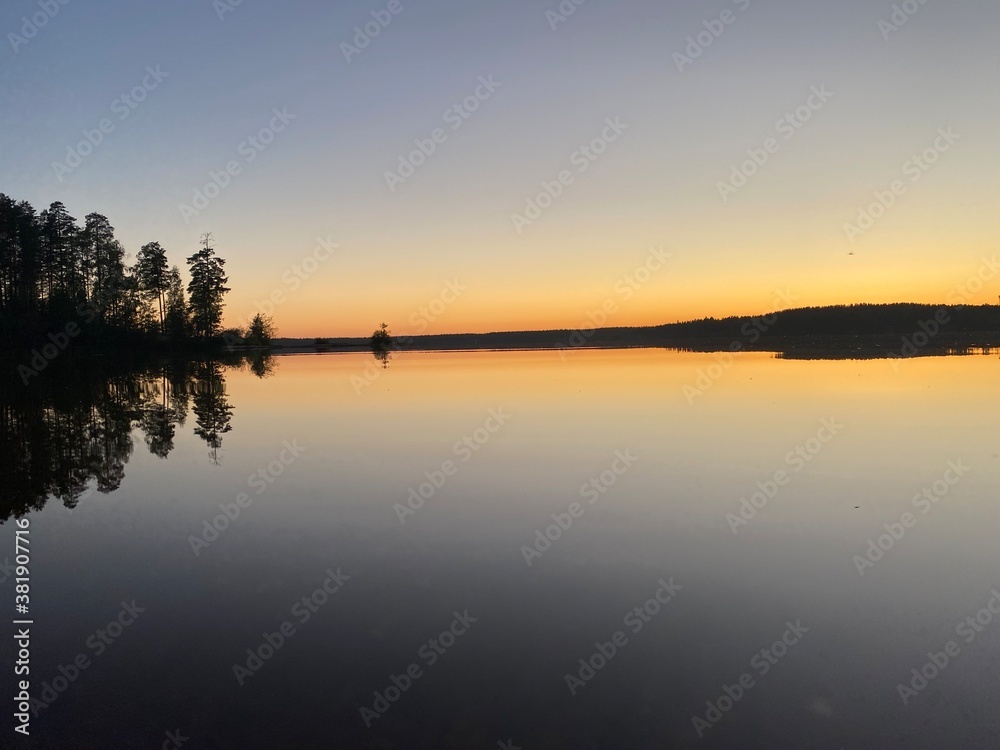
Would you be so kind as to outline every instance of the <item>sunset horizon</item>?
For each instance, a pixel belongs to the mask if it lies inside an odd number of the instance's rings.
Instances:
[[[29,39],[13,6],[9,15],[8,81],[17,80],[0,131],[0,176],[9,194],[41,208],[60,200],[76,218],[95,211],[108,217],[130,257],[154,239],[177,264],[197,249],[201,235],[211,231],[232,278],[225,325],[243,325],[274,292],[285,294],[272,316],[282,336],[366,335],[383,319],[400,332],[454,280],[466,291],[422,332],[575,328],[610,295],[621,303],[615,325],[641,325],[767,310],[775,289],[791,289],[803,305],[937,301],[995,251],[997,185],[984,165],[996,154],[1000,109],[973,86],[954,86],[988,64],[976,40],[989,38],[996,20],[988,5],[970,2],[961,21],[944,7],[921,3],[900,18],[893,9],[811,3],[786,13],[746,0],[723,4],[715,11],[634,3],[628,8],[569,3],[566,8],[495,8],[472,14],[450,1],[428,6],[399,1],[396,12],[354,3],[333,9],[312,5],[294,34],[277,31],[284,11],[246,2],[158,9],[139,27],[107,1],[90,15],[67,3]],[[617,282],[643,264],[651,248],[666,248],[672,258],[627,300],[614,291]],[[42,60],[62,71],[60,118],[47,109]],[[96,49],[84,40],[111,24],[129,32],[123,43]],[[266,74],[260,86],[245,85],[241,66]],[[260,58],[246,58],[246,46],[260,43]],[[795,31],[805,27],[812,36],[807,47]],[[927,34],[934,34],[934,56],[926,55]],[[995,300],[986,290],[973,303]],[[518,56],[504,52],[516,39]],[[617,54],[626,37],[630,54]]]
[[[985,750],[997,747],[1000,638],[1000,432],[995,407],[1000,379],[1000,97],[1000,4],[995,0],[856,0],[768,3],[761,0],[339,0],[190,0],[3,0],[0,28],[0,593],[9,619],[0,649],[12,721],[0,746],[18,750],[697,750]]]

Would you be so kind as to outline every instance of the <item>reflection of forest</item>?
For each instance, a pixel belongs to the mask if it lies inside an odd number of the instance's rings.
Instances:
[[[6,376],[17,367],[5,366],[0,401],[0,473],[4,484],[0,499],[0,522],[32,510],[41,510],[49,497],[57,497],[70,509],[88,492],[93,479],[97,491],[108,494],[119,487],[133,449],[132,430],[138,428],[150,453],[164,459],[173,448],[176,431],[193,415],[193,431],[209,446],[209,459],[217,464],[223,435],[231,430],[232,407],[227,398],[224,372],[228,368],[245,368],[262,378],[273,372],[273,359],[265,355],[253,358],[218,361],[171,360],[138,367],[89,358],[68,363],[58,361],[24,387],[19,378]]]

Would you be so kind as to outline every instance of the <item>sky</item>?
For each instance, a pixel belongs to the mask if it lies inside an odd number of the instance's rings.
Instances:
[[[41,208],[60,200],[78,220],[94,210],[109,217],[129,255],[155,239],[181,267],[209,231],[230,275],[225,324],[242,325],[258,310],[272,314],[280,336],[365,336],[384,320],[395,334],[651,325],[699,317],[765,313],[777,308],[863,302],[943,302],[997,253],[1000,101],[996,95],[1000,9],[995,0],[776,2],[760,0],[540,0],[401,0],[285,1],[5,0],[0,18],[0,191]],[[999,281],[961,296],[970,303],[997,302]]]

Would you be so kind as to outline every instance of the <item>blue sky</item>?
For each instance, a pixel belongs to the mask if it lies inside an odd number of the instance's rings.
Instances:
[[[674,260],[617,313],[616,324],[651,324],[698,315],[764,311],[777,288],[793,288],[800,303],[942,299],[996,244],[997,97],[999,9],[994,1],[928,1],[891,34],[877,26],[893,14],[893,3],[826,3],[585,1],[553,29],[546,14],[560,3],[401,0],[389,24],[348,62],[341,47],[390,2],[242,2],[222,15],[210,0],[169,3],[69,0],[25,44],[12,39],[41,5],[11,0],[0,12],[5,47],[0,48],[0,190],[42,208],[60,199],[80,221],[91,210],[108,215],[130,254],[146,241],[159,240],[178,264],[196,248],[200,233],[211,230],[230,271],[229,322],[237,323],[277,288],[287,293],[273,315],[284,335],[368,333],[382,319],[402,333],[415,311],[437,297],[446,280],[459,279],[467,289],[431,324],[434,331],[575,326],[612,291],[618,277],[641,264],[652,247],[668,246]],[[949,126],[962,137],[861,238],[850,239],[843,228]],[[775,135],[778,120],[806,102],[814,85],[834,93],[727,201],[718,187],[753,150]],[[285,270],[313,254],[319,237],[336,239],[340,250],[293,291],[282,279]],[[565,168],[575,180],[521,232],[512,218]],[[386,176],[438,127],[447,136],[411,175],[391,191]],[[628,126],[583,173],[571,165],[579,147],[599,138],[609,117]],[[240,171],[193,219],[179,209],[233,160]],[[491,75],[498,85],[454,131],[443,117]],[[295,116],[249,163],[240,145],[271,123],[275,108]],[[70,173],[54,168],[106,117],[114,127]],[[732,22],[681,72],[674,57],[725,13]],[[120,99],[157,68],[167,74],[123,120]]]

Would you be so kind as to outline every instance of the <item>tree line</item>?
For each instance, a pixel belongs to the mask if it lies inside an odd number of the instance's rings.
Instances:
[[[210,233],[202,237],[200,249],[186,259],[189,281],[185,287],[177,264],[171,265],[160,242],[145,243],[131,263],[108,218],[98,213],[87,214],[81,226],[58,200],[39,213],[28,203],[0,193],[0,347],[25,347],[72,322],[83,334],[80,340],[93,344],[130,342],[217,343],[221,340],[224,297],[229,290],[224,259],[215,254]],[[270,320],[258,315],[247,331],[227,331],[226,343],[233,343],[233,338],[265,345],[274,331]]]
[[[661,340],[700,339],[704,340],[727,339],[753,344],[760,340],[788,337],[882,336],[889,338],[909,335],[930,328],[942,334],[955,335],[979,335],[980,341],[993,343],[1000,328],[1000,306],[994,305],[895,303],[881,304],[859,304],[789,309],[758,316],[732,316],[720,319],[712,318],[668,324],[647,330]]]

